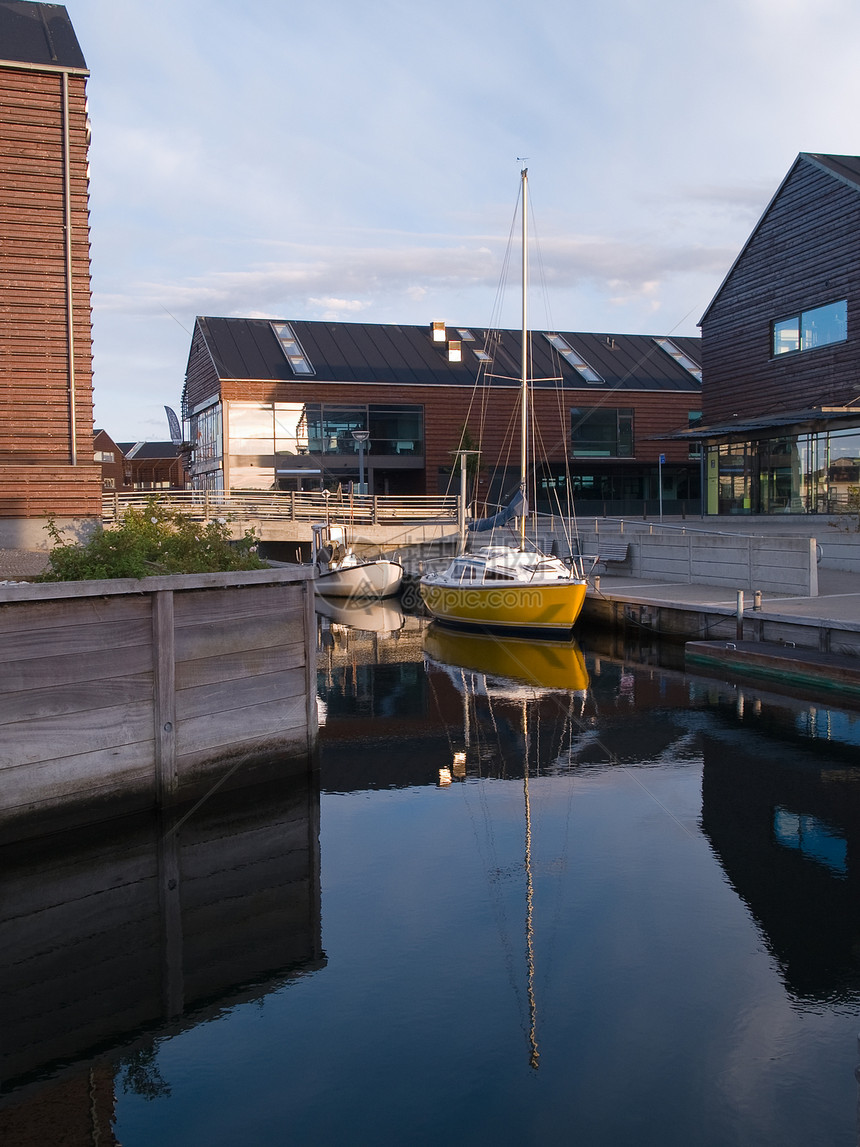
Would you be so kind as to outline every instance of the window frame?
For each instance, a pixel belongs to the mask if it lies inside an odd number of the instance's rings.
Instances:
[[[772,360],[782,360],[787,356],[806,353],[810,351],[832,346],[848,341],[848,330],[847,297],[821,305],[800,310],[771,321],[770,326],[770,352]],[[830,326],[841,327],[842,333],[825,341],[812,341],[807,332],[814,329],[815,315],[842,307],[841,313],[835,313],[830,320]],[[780,349],[777,342],[778,333],[789,335],[795,331],[793,339],[784,339],[795,344]]]

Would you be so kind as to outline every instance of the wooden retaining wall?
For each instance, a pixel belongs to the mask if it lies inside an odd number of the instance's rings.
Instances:
[[[314,674],[313,582],[309,570],[296,568],[247,572],[0,587],[0,841],[44,830],[46,823],[74,824],[192,798],[214,783],[230,784],[230,770],[249,758],[282,758],[285,771],[305,771],[316,742],[316,696]]]

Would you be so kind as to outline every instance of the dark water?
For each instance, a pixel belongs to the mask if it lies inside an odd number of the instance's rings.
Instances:
[[[14,985],[0,1134],[4,1142],[52,1142],[50,1126],[73,1130],[72,1143],[173,1144],[402,1144],[763,1145],[856,1144],[860,961],[860,715],[642,663],[583,638],[583,656],[426,638],[420,623],[410,620],[400,629],[369,634],[322,621],[319,686],[322,703],[320,786],[292,782],[212,799],[168,837],[152,822],[68,841],[62,854],[42,847],[9,851],[2,871],[13,902],[4,927],[3,954]],[[181,906],[172,916],[159,878],[171,863],[181,875]],[[509,679],[517,662],[538,688]]]

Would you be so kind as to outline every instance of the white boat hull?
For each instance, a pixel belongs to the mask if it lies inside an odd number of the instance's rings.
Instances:
[[[333,568],[317,574],[315,581],[315,589],[317,593],[328,597],[369,598],[380,598],[394,596],[400,591],[404,568],[398,563],[386,560],[375,560],[337,568]]]

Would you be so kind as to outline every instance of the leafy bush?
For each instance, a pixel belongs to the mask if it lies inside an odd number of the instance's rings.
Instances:
[[[81,544],[66,544],[53,520],[45,527],[55,547],[50,551],[48,568],[36,580],[43,582],[120,578],[141,578],[154,575],[260,569],[268,568],[257,555],[257,539],[252,531],[247,531],[241,540],[231,541],[226,518],[201,523],[181,513],[168,510],[153,497],[142,510],[127,508],[118,527],[109,530],[99,527],[89,540]]]

